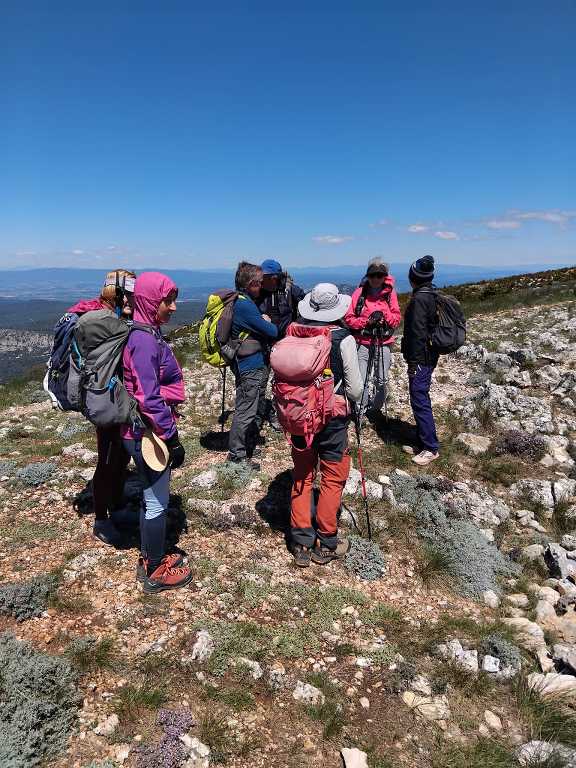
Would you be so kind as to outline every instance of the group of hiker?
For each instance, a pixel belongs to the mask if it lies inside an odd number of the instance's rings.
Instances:
[[[235,290],[229,303],[227,337],[212,343],[233,350],[226,361],[235,375],[236,401],[229,437],[228,461],[255,469],[263,424],[287,432],[294,465],[291,498],[291,547],[296,565],[324,564],[343,556],[350,545],[338,536],[337,516],[351,464],[347,430],[353,417],[358,425],[365,415],[376,421],[386,403],[391,351],[401,314],[392,276],[382,258],[372,259],[358,288],[348,297],[330,283],[319,283],[308,294],[293,282],[277,261],[268,258],[260,266],[241,261],[235,275]],[[171,471],[184,463],[185,450],[178,436],[178,406],[186,400],[182,370],[161,330],[176,309],[178,288],[170,278],[158,272],[133,273],[124,269],[107,273],[99,299],[77,302],[58,323],[45,386],[61,409],[82,411],[97,427],[98,463],[92,482],[95,518],[93,534],[108,545],[119,546],[122,538],[113,517],[121,505],[126,468],[132,458],[143,486],[143,503],[140,516],[141,553],[136,567],[137,577],[148,594],[187,585],[193,574],[179,553],[167,553],[166,527]],[[408,366],[410,399],[416,422],[417,442],[404,448],[421,467],[438,458],[438,443],[429,394],[432,374],[439,357],[430,340],[438,323],[433,258],[427,255],[412,264],[408,273],[413,292],[404,316],[402,354]],[[151,433],[166,459],[158,465],[147,457],[146,435]],[[75,408],[74,376],[81,380],[84,391]],[[102,363],[104,338],[113,370]],[[266,398],[272,368],[273,400]],[[320,494],[314,495],[314,482],[319,469]],[[71,349],[69,363],[58,350]]]

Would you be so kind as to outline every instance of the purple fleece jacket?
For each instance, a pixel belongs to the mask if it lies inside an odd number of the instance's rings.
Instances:
[[[182,371],[171,349],[161,336],[157,316],[157,312],[161,302],[172,291],[177,289],[172,280],[161,273],[147,272],[138,276],[135,286],[134,299],[134,321],[151,327],[152,334],[145,330],[135,329],[131,331],[123,354],[124,383],[127,390],[138,402],[140,412],[150,424],[153,431],[164,440],[171,438],[176,430],[174,406],[185,401],[185,393]],[[130,439],[141,437],[127,426],[123,430],[123,436]]]

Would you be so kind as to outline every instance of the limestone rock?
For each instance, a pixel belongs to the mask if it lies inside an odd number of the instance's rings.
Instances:
[[[550,543],[544,551],[544,559],[552,578],[565,579],[576,571],[576,568],[568,562],[565,550],[558,544]]]
[[[298,680],[295,688],[292,694],[292,696],[296,701],[313,706],[322,706],[325,702],[325,696],[318,688],[302,681]]]
[[[215,648],[214,640],[208,630],[203,629],[198,631],[196,641],[192,649],[191,659],[196,661],[203,662],[210,658]]]
[[[553,672],[545,674],[537,673],[532,673],[528,675],[528,684],[529,688],[536,691],[543,696],[550,696],[558,694],[576,694],[576,676]]]
[[[190,481],[190,485],[201,488],[208,489],[212,488],[217,482],[217,473],[215,469],[210,469],[205,471],[194,477]]]
[[[461,433],[456,436],[456,441],[466,449],[472,456],[476,456],[484,454],[489,448],[491,444],[491,440],[490,438],[472,433]]]
[[[498,673],[500,670],[500,666],[501,662],[499,658],[486,654],[482,660],[482,670],[489,673]]]
[[[576,645],[569,645],[557,643],[553,645],[553,658],[556,663],[567,669],[570,674],[576,674]]]
[[[119,723],[119,718],[117,714],[112,714],[107,718],[103,721],[98,724],[94,730],[97,735],[108,737],[112,735],[118,727]]]
[[[501,731],[503,726],[501,720],[495,713],[490,710],[485,710],[484,715],[484,719],[489,728],[496,731]]]
[[[491,608],[495,609],[500,606],[500,599],[498,595],[492,590],[485,590],[482,595],[484,604]]]
[[[341,753],[345,768],[368,768],[368,757],[366,753],[356,748],[342,748]]]

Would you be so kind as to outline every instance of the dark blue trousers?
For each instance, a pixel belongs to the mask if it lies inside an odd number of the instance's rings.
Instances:
[[[409,386],[410,402],[415,418],[419,442],[423,449],[436,453],[439,446],[429,393],[431,385],[432,374],[435,367],[418,364],[413,374],[409,373]]]

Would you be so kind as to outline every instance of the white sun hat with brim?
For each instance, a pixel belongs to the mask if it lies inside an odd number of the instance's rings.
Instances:
[[[336,285],[329,283],[319,283],[298,303],[298,310],[301,317],[307,320],[322,322],[333,322],[341,319],[345,314],[351,303],[351,296],[340,294]]]
[[[142,457],[149,468],[157,472],[161,472],[165,470],[168,464],[169,456],[169,452],[165,443],[151,430],[146,430],[142,438]]]

